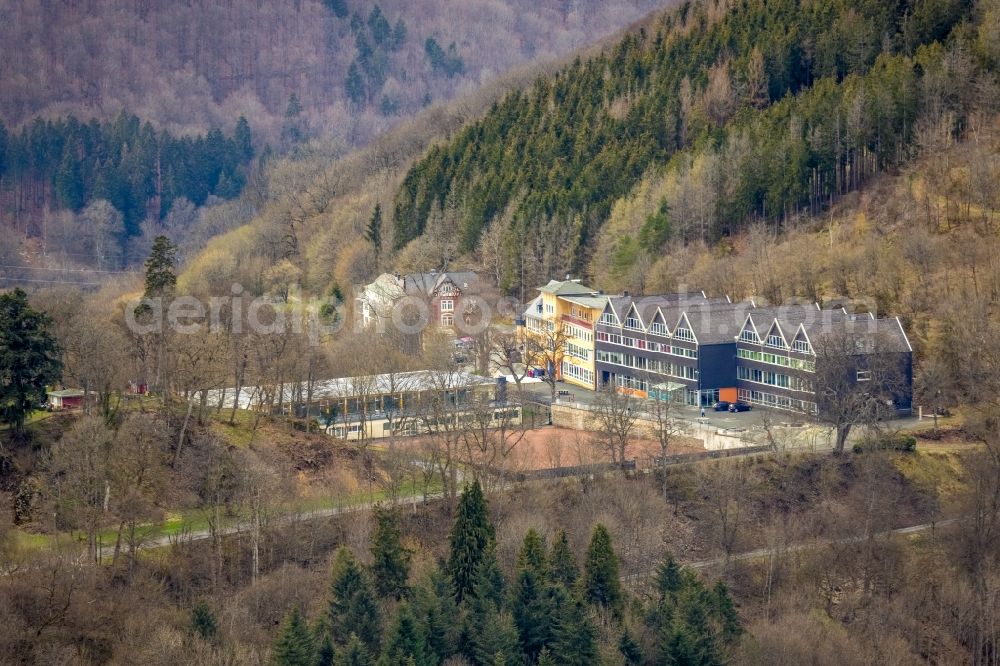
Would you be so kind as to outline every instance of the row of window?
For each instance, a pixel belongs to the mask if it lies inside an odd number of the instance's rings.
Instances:
[[[568,337],[576,338],[588,342],[593,342],[594,338],[594,335],[592,331],[577,325],[569,323],[564,323],[564,331]]]
[[[787,349],[789,348],[783,337],[777,334],[770,334],[767,338],[766,346],[781,349]],[[739,336],[739,341],[755,344],[762,344],[759,336],[751,329],[744,329]],[[797,352],[811,354],[813,351],[808,341],[804,340],[794,340],[790,348]]]
[[[738,358],[791,368],[808,372],[815,372],[815,363],[811,361],[806,361],[790,358],[788,356],[739,348],[738,347],[737,352]]]
[[[691,366],[623,353],[597,350],[597,361],[627,367],[667,376],[692,380],[696,378],[696,368]]]
[[[642,391],[647,391],[647,382],[642,379],[633,377],[626,375],[616,375],[615,380],[617,387]]]
[[[763,370],[756,368],[741,366],[737,366],[737,378],[741,380],[798,391],[813,392],[813,386],[812,382],[796,376],[791,376],[767,370]]]
[[[696,341],[692,330],[682,327],[677,328],[672,335],[665,324],[661,322],[653,322],[649,327],[649,333],[664,337],[674,337],[685,340]],[[625,320],[623,328],[627,330],[638,331],[644,331],[641,321],[637,318],[633,316],[629,316]],[[603,313],[598,320],[600,324],[618,327],[619,323],[616,317],[610,313]]]
[[[563,360],[561,367],[561,373],[564,378],[572,378],[585,383],[593,385],[594,381],[594,373],[590,370],[573,364]]]
[[[764,405],[777,408],[793,410],[813,414],[816,412],[816,404],[810,401],[794,399],[787,396],[773,394],[756,390],[738,389],[738,399],[745,402]]]
[[[585,361],[590,361],[590,350],[572,343],[567,342],[565,348],[565,354],[574,358]]]
[[[697,358],[697,350],[630,337],[598,330],[596,334],[596,339],[602,342],[606,342],[631,348],[648,350],[654,352],[674,355],[689,358]]]
[[[526,318],[526,326],[529,331],[537,333],[551,333],[554,329],[554,322],[545,320],[530,316]]]

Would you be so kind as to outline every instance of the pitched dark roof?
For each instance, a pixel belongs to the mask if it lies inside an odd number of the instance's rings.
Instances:
[[[461,290],[466,291],[475,288],[480,279],[474,271],[448,271],[442,272],[432,271],[426,273],[408,274],[403,277],[405,292],[410,295],[428,295],[432,293],[443,283],[449,280]]]

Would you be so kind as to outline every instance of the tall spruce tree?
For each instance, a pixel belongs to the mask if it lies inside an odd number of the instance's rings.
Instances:
[[[315,666],[334,666],[337,654],[337,652],[328,631],[324,631],[320,633],[314,631],[314,643],[318,645],[316,652]]]
[[[26,293],[18,288],[0,295],[0,418],[10,425],[13,436],[18,440],[25,436],[25,420],[30,411],[39,407],[46,397],[46,386],[61,379],[62,365],[58,343],[50,332],[51,320],[45,313],[34,310],[29,304]]]
[[[439,567],[435,567],[424,581],[413,590],[412,605],[415,615],[423,620],[429,654],[437,656],[438,661],[442,661],[455,653],[458,647],[458,641],[461,628],[459,611],[450,578]]]
[[[392,625],[386,637],[384,650],[378,662],[379,666],[395,666],[412,662],[416,666],[428,666],[435,661],[428,655],[425,635],[423,628],[414,616],[407,602],[403,602],[398,608]]]
[[[274,666],[313,666],[315,659],[313,642],[307,625],[301,614],[297,608],[293,608],[291,612],[287,615],[272,650],[270,663]]]
[[[547,572],[546,549],[544,537],[534,528],[529,528],[523,540],[521,549],[518,556],[517,565],[519,569],[530,569],[541,578],[545,577]]]
[[[604,525],[599,523],[595,528],[587,551],[584,570],[583,589],[584,598],[587,602],[612,611],[618,616],[621,612],[623,601],[619,572],[618,560],[613,548],[610,534]]]
[[[549,558],[549,576],[552,581],[564,585],[568,590],[574,586],[579,575],[576,559],[569,545],[566,532],[562,529],[557,536],[553,544]]]
[[[549,648],[555,663],[566,666],[583,666],[595,663],[597,659],[596,629],[584,604],[574,598],[569,598],[559,607],[554,621],[552,642]]]
[[[644,657],[641,646],[635,640],[626,626],[618,642],[618,649],[625,663],[630,666],[643,663]]]
[[[177,247],[168,237],[160,235],[154,239],[150,254],[145,263],[145,297],[149,298],[170,296],[176,285],[176,257]]]
[[[727,644],[731,643],[739,637],[743,630],[734,603],[726,586],[721,579],[716,581],[711,593],[711,604],[712,614],[719,626],[719,635],[722,641]]]
[[[245,116],[240,115],[234,130],[233,141],[237,155],[243,163],[249,162],[253,157],[254,153],[252,133],[249,123]]]
[[[357,562],[349,549],[341,546],[335,555],[331,578],[329,611],[330,633],[335,643],[342,646],[347,643],[351,634],[355,634],[366,646],[370,651],[375,652],[379,644],[380,624],[378,604],[367,574]]]
[[[512,589],[510,607],[514,623],[517,629],[522,650],[533,663],[541,650],[552,639],[552,615],[554,610],[553,599],[548,590],[550,584],[546,578],[545,548],[544,541],[536,530],[530,529],[526,535],[518,559],[518,569]]]
[[[373,662],[372,658],[368,650],[362,641],[353,633],[347,643],[341,650],[337,652],[333,660],[333,666],[370,666]]]
[[[660,599],[673,598],[680,590],[683,584],[681,568],[673,557],[671,553],[667,553],[663,562],[658,566],[654,581],[655,587]]]
[[[407,583],[409,574],[410,552],[402,546],[399,513],[389,508],[377,507],[374,512],[375,526],[371,539],[370,548],[373,559],[371,570],[376,591],[380,597],[386,599],[391,598],[399,600],[407,596],[409,589]]]
[[[372,245],[374,249],[376,257],[380,255],[382,248],[382,211],[381,204],[377,203],[367,226],[365,237]]]
[[[522,660],[517,631],[510,615],[501,611],[491,600],[477,600],[473,605],[473,609],[470,613],[466,631],[467,637],[467,649],[466,656],[475,664],[482,666],[490,666],[495,663],[498,656],[502,657],[506,663],[520,663]]]
[[[495,530],[489,519],[488,507],[478,479],[464,489],[457,508],[457,514],[450,536],[450,550],[447,568],[455,589],[456,600],[460,602],[473,591],[476,581],[477,570],[487,553],[491,551],[495,540]]]

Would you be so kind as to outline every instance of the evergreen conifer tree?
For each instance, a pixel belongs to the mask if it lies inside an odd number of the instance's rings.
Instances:
[[[450,536],[450,552],[448,562],[448,572],[455,588],[456,600],[460,602],[472,592],[476,582],[477,570],[487,553],[491,552],[495,538],[494,528],[489,519],[487,503],[477,480],[463,490],[458,506],[456,518]]]
[[[333,660],[333,666],[370,666],[373,662],[369,652],[365,645],[355,634],[352,633],[347,643],[335,656]]]
[[[318,643],[318,645],[315,662],[316,666],[334,666],[337,654],[331,638],[328,631],[324,631],[318,636],[318,640],[314,639],[314,643]],[[317,637],[317,632],[314,632],[314,637]]]
[[[656,589],[661,599],[675,596],[680,590],[682,586],[682,577],[680,567],[670,553],[667,553],[664,560],[657,569],[654,581]]]
[[[511,594],[511,610],[514,623],[517,628],[523,652],[533,661],[542,649],[551,639],[552,629],[551,625],[554,608],[552,596],[548,592],[549,583],[546,578],[545,551],[544,541],[535,529],[530,529],[526,535],[518,559],[518,569]]]
[[[382,246],[382,211],[381,204],[377,203],[367,226],[365,237],[373,246],[377,258],[381,252]]]
[[[271,659],[272,666],[313,666],[315,660],[314,649],[311,636],[305,621],[297,608],[293,608],[291,612],[286,616],[277,639],[272,650]]]
[[[593,664],[597,658],[596,637],[596,629],[584,605],[576,599],[568,598],[558,609],[554,622],[552,642],[549,647],[555,663],[566,666],[582,666]]]
[[[644,657],[641,648],[632,636],[626,626],[618,642],[618,649],[627,665],[637,665],[643,663]]]
[[[386,636],[384,649],[378,662],[379,666],[394,666],[407,663],[411,660],[417,666],[425,666],[430,664],[434,661],[428,654],[425,635],[422,627],[413,614],[408,603],[404,602],[398,607],[392,626]]]
[[[552,581],[564,585],[568,590],[574,586],[579,575],[576,559],[569,545],[566,531],[560,531],[553,544],[549,558],[549,576]]]
[[[242,163],[247,163],[252,159],[254,154],[252,132],[249,123],[245,117],[241,115],[238,120],[233,135],[233,141],[236,151],[237,156]]]
[[[176,247],[170,239],[161,235],[154,239],[150,254],[145,263],[145,297],[149,298],[170,296],[176,285]]]
[[[522,546],[518,556],[517,565],[519,569],[530,569],[537,574],[540,578],[544,578],[547,572],[546,551],[545,543],[544,539],[536,529],[530,528],[523,539]]]
[[[477,600],[471,613],[466,631],[468,639],[467,657],[475,664],[485,666],[494,664],[498,655],[502,656],[504,660],[510,663],[520,662],[521,656],[518,639],[518,633],[509,614],[501,612],[493,602],[488,600]]]
[[[380,624],[379,613],[376,597],[366,573],[356,561],[350,550],[342,546],[335,554],[330,591],[329,619],[331,636],[337,645],[345,645],[352,633],[356,635],[370,651],[376,650],[379,642]]]
[[[380,597],[400,600],[408,594],[408,584],[410,553],[401,543],[401,534],[398,512],[377,506],[374,512],[376,524],[372,535],[370,548],[373,559],[371,570],[376,591]]]
[[[603,524],[598,524],[595,528],[587,551],[584,570],[583,588],[584,598],[587,602],[612,611],[617,615],[621,611],[623,600],[620,581],[618,560],[612,546],[611,536]]]
[[[456,652],[460,630],[460,622],[459,611],[450,579],[439,567],[435,567],[430,573],[427,579],[414,589],[412,607],[416,616],[423,621],[429,654],[437,657],[438,661],[442,661]]]
[[[724,643],[729,644],[738,638],[743,631],[735,605],[725,585],[721,579],[716,581],[711,593],[711,611],[720,628],[719,637]]]
[[[18,288],[0,295],[0,376],[3,380],[0,384],[0,418],[11,426],[13,436],[18,440],[25,435],[25,420],[29,412],[39,406],[45,399],[47,385],[54,383],[62,376],[62,365],[58,343],[49,330],[52,321],[45,313],[34,310],[30,305],[26,293]]]
[[[78,159],[68,145],[54,178],[54,190],[58,204],[77,213],[84,205],[86,197],[85,186]]]
[[[199,600],[192,609],[190,625],[190,629],[192,633],[207,641],[214,640],[217,634],[217,622],[213,613],[207,603],[203,600]]]

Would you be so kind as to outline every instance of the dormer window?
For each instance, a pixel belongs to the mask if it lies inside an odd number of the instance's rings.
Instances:
[[[669,335],[666,326],[661,322],[653,322],[650,327],[650,332],[653,334],[666,337]]]
[[[773,334],[768,336],[767,341],[767,346],[777,348],[785,348],[785,344],[783,338],[779,335],[775,335]]]
[[[744,329],[740,335],[740,341],[749,343],[758,344],[761,342],[757,334],[751,329]]]
[[[680,327],[675,330],[674,335],[675,338],[683,340],[694,341],[694,336],[691,330],[683,327]]]
[[[641,325],[638,319],[634,317],[627,317],[625,321],[624,328],[632,330],[641,330]]]
[[[794,351],[808,354],[813,352],[807,340],[797,340],[793,342],[793,347]]]
[[[617,325],[617,320],[614,314],[609,312],[605,312],[600,316],[599,321],[600,324],[609,325]]]
[[[441,290],[443,294],[449,294],[453,293],[454,289],[453,285],[450,283],[446,283],[443,285]]]

